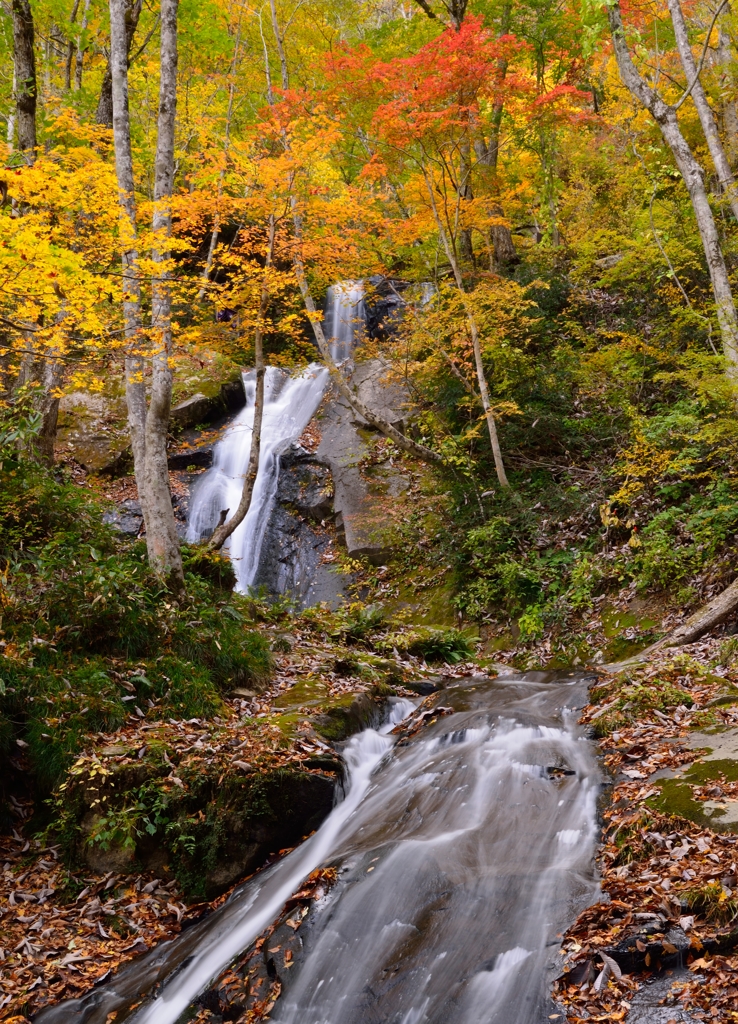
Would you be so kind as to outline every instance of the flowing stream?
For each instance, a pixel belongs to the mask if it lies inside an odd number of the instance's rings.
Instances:
[[[229,540],[226,548],[233,563],[239,592],[247,592],[257,574],[262,543],[278,487],[280,453],[301,435],[319,406],[329,378],[327,368],[314,362],[305,370],[291,377],[276,367],[267,367],[265,381],[265,395],[259,468],[248,513]],[[246,403],[214,450],[213,465],[198,483],[192,498],[187,533],[187,541],[198,542],[212,533],[222,511],[228,509],[233,514],[238,506],[249,461],[254,418],[255,372],[243,375]],[[360,338],[361,325],[364,315],[362,283],[346,282],[328,289],[325,325],[330,334],[332,357],[338,365],[349,358]]]
[[[346,796],[312,837],[285,858],[243,885],[219,911],[124,969],[108,986],[41,1014],[40,1024],[103,1024],[112,1010],[130,1005],[133,995],[156,988],[156,994],[127,1019],[131,1024],[174,1024],[187,1020],[197,997],[278,915],[284,903],[316,866],[338,865],[338,882],[306,923],[303,955],[284,980],[285,990],[270,1016],[281,1024],[538,1024],[546,1019],[548,974],[557,936],[596,892],[593,868],[599,774],[592,744],[577,730],[575,709],[586,697],[586,679],[581,676],[545,676],[539,673],[492,680],[478,676],[452,682],[438,697],[448,712],[395,745],[394,723],[415,710],[409,701],[398,701],[384,730],[369,729],[349,740],[343,753],[350,773]]]
[[[218,911],[122,968],[112,980],[84,996],[40,1012],[38,1024],[104,1024],[112,1011],[131,1024],[183,1024],[196,1012],[198,996],[278,918],[285,903],[317,866],[336,865],[339,880],[301,926],[302,954],[282,979],[283,991],[269,1018],[282,1024],[542,1024],[551,1008],[546,998],[557,935],[596,894],[593,866],[599,774],[593,746],[576,727],[576,708],[585,702],[587,680],[582,674],[511,674],[503,678],[472,677],[448,682],[435,703],[444,710],[431,725],[401,726],[416,710],[411,701],[396,699],[383,729],[367,729],[347,742],[342,752],[348,770],[344,796],[316,833],[289,855],[243,884]],[[319,405],[329,375],[315,364],[293,378],[272,367],[267,372],[261,463],[249,514],[231,539],[230,550],[241,590],[246,590],[256,574],[264,531],[276,495],[280,452],[300,435]],[[213,466],[202,479],[192,502],[189,536],[194,541],[211,531],[222,509],[237,507],[248,459],[253,418],[254,378],[246,375],[247,404],[216,448]],[[350,357],[364,308],[361,285],[342,285],[330,294],[327,314],[337,363]]]

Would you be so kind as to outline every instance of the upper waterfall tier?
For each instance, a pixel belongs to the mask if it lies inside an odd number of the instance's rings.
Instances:
[[[276,367],[267,367],[259,469],[248,514],[227,543],[227,550],[234,565],[238,590],[245,592],[252,585],[257,574],[264,535],[276,496],[279,476],[279,455],[291,441],[297,440],[317,410],[328,381],[328,370],[317,363],[291,377]],[[228,509],[232,514],[238,506],[249,461],[254,418],[255,392],[255,375],[253,371],[243,376],[246,404],[215,448],[213,466],[198,483],[192,501],[187,533],[187,541],[198,542],[211,535],[222,511]],[[341,363],[350,357],[361,338],[364,313],[363,282],[343,282],[328,289],[325,324],[334,362]]]
[[[365,319],[364,298],[364,282],[345,281],[328,288],[324,328],[330,342],[332,358],[338,365],[351,357],[362,336]]]
[[[244,520],[234,532],[228,543],[228,550],[236,574],[238,590],[245,592],[253,582],[258,566],[262,541],[277,489],[279,470],[279,454],[284,445],[300,436],[319,406],[328,378],[328,370],[318,364],[312,365],[292,378],[276,367],[267,367],[259,470],[255,484],[250,508]],[[246,404],[215,449],[213,466],[201,479],[193,496],[187,534],[188,541],[198,542],[212,533],[222,510],[229,509],[234,512],[239,503],[250,454],[254,417],[255,375],[253,371],[244,375]]]

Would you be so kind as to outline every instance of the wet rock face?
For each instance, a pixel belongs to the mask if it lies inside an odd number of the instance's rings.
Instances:
[[[370,277],[366,283],[367,289],[365,297],[366,332],[370,338],[378,340],[387,340],[395,334],[404,314],[405,302],[401,294],[411,286],[409,282],[393,278],[378,276]]]
[[[303,607],[325,601],[334,606],[342,600],[345,580],[322,560],[331,540],[321,524],[333,517],[338,537],[351,556],[366,556],[374,565],[384,564],[397,542],[391,512],[396,500],[409,486],[407,478],[389,463],[362,465],[376,434],[340,396],[331,396],[317,418],[321,441],[314,455],[294,444],[281,455],[277,499],[270,516],[262,547],[260,565],[253,585],[264,587],[270,595],[293,595]],[[386,381],[388,366],[380,359],[364,361],[353,368],[351,381],[363,401],[380,416],[404,430],[407,397],[401,388]]]
[[[369,442],[376,436],[342,397],[335,397],[324,408],[320,422],[322,438],[316,457],[330,467],[334,484],[334,509],[337,527],[351,556],[364,555],[375,565],[383,565],[397,542],[391,514],[395,499],[407,489],[410,481],[388,463],[363,468],[361,462],[369,452]],[[401,429],[405,428],[407,397],[398,386],[386,383],[387,365],[381,360],[370,360],[355,366],[351,380],[361,399],[376,413]]]
[[[343,589],[343,579],[330,571],[330,566],[321,561],[330,544],[330,535],[318,524],[332,516],[333,484],[329,468],[297,445],[292,445],[280,458],[280,472],[276,503],[271,513],[262,546],[260,564],[254,583],[255,587],[264,587],[271,595],[292,595],[302,607],[325,601],[332,605],[338,601]]]
[[[333,484],[330,468],[294,444],[280,459],[279,501],[292,505],[300,515],[319,521],[331,516],[333,505]]]

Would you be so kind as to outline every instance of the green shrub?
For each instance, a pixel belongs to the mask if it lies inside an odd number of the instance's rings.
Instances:
[[[475,655],[475,646],[476,638],[456,628],[443,629],[428,627],[423,627],[390,634],[376,645],[388,653],[395,650],[422,657],[429,662],[442,662],[453,664],[472,659]]]
[[[220,552],[209,550],[202,546],[184,545],[182,551],[183,565],[185,572],[198,576],[224,590],[231,591],[235,588],[237,580],[231,561]]]

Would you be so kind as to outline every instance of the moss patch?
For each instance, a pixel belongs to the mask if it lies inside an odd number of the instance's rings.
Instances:
[[[717,831],[738,832],[738,822],[721,823],[720,819],[727,813],[720,808],[706,809],[712,813],[706,813],[705,804],[694,799],[691,787],[688,783],[679,779],[667,779],[658,781],[661,793],[648,799],[647,804],[660,812],[689,820],[703,827]]]

